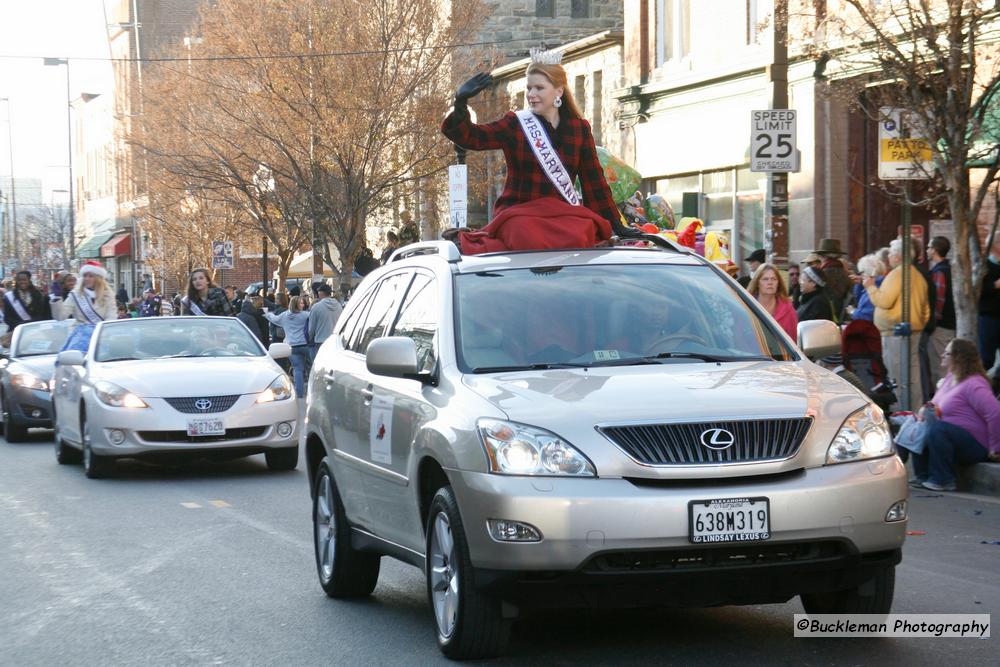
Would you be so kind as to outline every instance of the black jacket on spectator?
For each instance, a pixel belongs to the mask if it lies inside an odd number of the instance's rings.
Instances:
[[[835,321],[834,316],[834,306],[832,300],[827,292],[825,287],[819,287],[811,293],[802,293],[800,296],[800,305],[797,310],[798,322],[810,320],[826,320]]]
[[[261,332],[260,325],[258,319],[258,311],[250,300],[248,299],[243,301],[240,312],[238,313],[237,317],[262,343],[266,345],[265,339]]]
[[[223,289],[216,287],[214,288],[209,288],[207,296],[205,300],[196,302],[198,306],[205,315],[210,316],[234,316],[231,304]],[[189,303],[185,302],[183,305],[184,315],[194,315]]]
[[[930,290],[934,297],[930,302],[930,306],[933,320],[935,311],[937,293],[934,278],[938,273],[945,276],[945,288],[944,303],[940,319],[933,323],[943,328],[953,330],[957,328],[952,286],[952,281],[950,261],[946,258],[931,268],[929,282]]]
[[[30,299],[30,304],[26,304],[24,300],[18,297],[18,290],[14,289],[8,290],[8,294],[13,294],[30,317],[30,320],[25,320],[20,317],[9,301],[6,294],[3,298],[3,305],[4,321],[11,332],[19,325],[28,321],[39,321],[52,319],[49,300],[35,287],[31,286],[27,291],[26,296]]]
[[[995,287],[996,280],[1000,280],[1000,265],[991,258],[986,261],[987,271],[982,288],[979,304],[979,314],[982,315],[995,318],[1000,318],[1000,290]]]

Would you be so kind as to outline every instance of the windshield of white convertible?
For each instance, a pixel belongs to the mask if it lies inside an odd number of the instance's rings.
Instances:
[[[163,358],[264,356],[265,352],[260,344],[238,320],[222,318],[142,318],[104,324],[96,344],[95,359],[99,362],[105,362]]]
[[[12,356],[19,358],[34,356],[57,354],[62,348],[75,322],[70,319],[65,321],[48,321],[24,324],[19,327],[16,346]]]
[[[456,276],[457,321],[456,336],[459,363],[464,372],[618,365],[796,359],[796,353],[749,307],[749,298],[706,266],[636,265],[596,265],[487,271]]]

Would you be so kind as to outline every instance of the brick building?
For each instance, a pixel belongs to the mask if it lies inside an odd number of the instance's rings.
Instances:
[[[488,42],[497,42],[496,47],[502,55],[503,64],[526,56],[530,47],[544,44],[550,48],[607,30],[621,30],[623,26],[623,5],[621,0],[488,0],[493,9],[491,15],[482,28],[477,41]]]

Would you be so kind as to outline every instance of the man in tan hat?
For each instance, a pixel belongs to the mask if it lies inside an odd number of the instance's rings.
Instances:
[[[828,293],[832,301],[837,321],[841,319],[844,305],[849,294],[852,282],[847,270],[840,258],[845,254],[841,249],[840,240],[831,238],[825,238],[820,241],[819,247],[813,252],[822,258],[821,268],[826,276]]]

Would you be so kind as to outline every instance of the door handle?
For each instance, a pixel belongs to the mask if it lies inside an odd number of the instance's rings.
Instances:
[[[366,403],[370,403],[373,399],[373,390],[369,387],[361,390],[361,394],[364,399]]]
[[[335,376],[333,372],[331,371],[327,371],[327,372],[323,374],[323,376],[324,380],[328,383],[333,383],[335,380]]]

